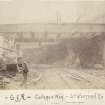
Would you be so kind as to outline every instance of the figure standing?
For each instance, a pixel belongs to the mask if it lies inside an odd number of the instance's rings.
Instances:
[[[23,80],[22,85],[26,84],[28,77],[28,73],[29,71],[26,63],[24,62],[22,57],[18,57],[17,60],[17,66],[18,72],[22,73],[23,75]]]

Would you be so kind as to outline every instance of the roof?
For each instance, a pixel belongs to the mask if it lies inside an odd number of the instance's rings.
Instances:
[[[44,24],[40,23],[36,23],[34,24],[1,24],[0,27],[0,32],[46,32],[50,33],[53,32],[57,33],[68,32],[105,32],[105,24],[99,24],[83,23],[64,23],[60,24],[52,23],[46,23]]]

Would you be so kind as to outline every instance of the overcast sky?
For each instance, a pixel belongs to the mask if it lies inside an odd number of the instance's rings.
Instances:
[[[66,0],[65,2],[62,0],[62,2],[58,0],[59,1],[45,0],[40,0],[42,1],[34,0],[6,0],[2,1],[0,0],[0,24],[7,24],[24,23],[56,23],[57,21],[57,16],[59,19],[58,18],[59,22],[61,20],[62,23],[67,22],[73,22],[96,23],[105,23],[105,2],[103,1],[98,2],[94,1],[94,2],[89,1],[85,2],[81,1],[76,2]]]

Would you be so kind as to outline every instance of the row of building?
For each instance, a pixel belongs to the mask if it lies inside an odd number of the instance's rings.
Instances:
[[[55,44],[61,40],[62,39],[72,37],[90,37],[88,38],[95,36],[100,35],[104,33],[105,33],[105,25],[103,24],[95,24],[79,23],[77,24],[73,23],[69,24],[63,23],[65,24],[8,24],[0,25],[0,54],[5,53],[10,57],[22,56],[24,55],[23,50],[32,49],[36,49],[41,47],[44,46],[51,44]]]

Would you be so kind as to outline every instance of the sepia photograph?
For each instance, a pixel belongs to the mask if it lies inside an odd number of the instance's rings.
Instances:
[[[23,89],[105,89],[105,1],[84,1],[78,0],[72,1],[54,0],[0,0],[0,89],[3,90],[12,90],[12,89],[16,90]]]

